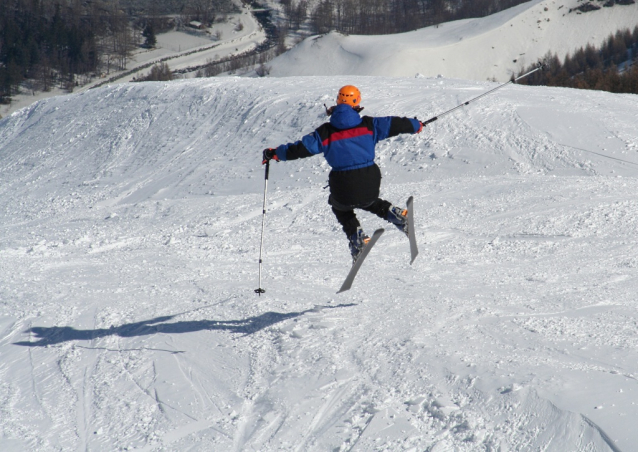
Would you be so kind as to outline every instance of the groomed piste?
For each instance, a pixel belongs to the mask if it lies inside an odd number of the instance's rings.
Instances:
[[[629,451],[636,444],[637,394],[638,188],[637,96],[511,85],[427,127],[420,135],[394,138],[379,145],[377,161],[383,172],[382,194],[400,201],[414,195],[420,256],[410,267],[408,240],[396,230],[388,230],[369,255],[350,292],[335,294],[351,263],[347,243],[328,206],[325,185],[329,169],[320,157],[271,165],[264,254],[263,295],[256,295],[263,184],[261,149],[296,139],[325,121],[324,103],[331,103],[339,87],[350,82],[361,88],[366,114],[429,118],[496,86],[488,82],[456,81],[442,78],[310,77],[278,79],[221,79],[112,86],[43,101],[0,121],[0,447],[3,451],[98,450],[420,451],[549,450]],[[381,219],[361,214],[363,227],[370,232],[380,226]]]

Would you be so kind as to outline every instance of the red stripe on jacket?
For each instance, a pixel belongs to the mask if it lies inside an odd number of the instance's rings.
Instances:
[[[366,135],[373,135],[373,131],[372,131],[365,127],[357,127],[350,129],[344,130],[332,133],[329,137],[322,141],[322,145],[326,147],[329,143],[345,139],[353,138]]]

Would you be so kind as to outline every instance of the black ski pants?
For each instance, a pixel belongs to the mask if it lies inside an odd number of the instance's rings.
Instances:
[[[349,208],[345,206],[340,205],[331,199],[329,202],[332,206],[332,210],[348,238],[355,234],[360,225],[353,208]],[[366,206],[362,206],[356,207],[374,214],[385,220],[387,217],[388,211],[391,206],[391,203],[378,197],[377,200]]]
[[[343,171],[331,171],[329,177],[330,195],[329,202],[338,221],[349,239],[357,231],[360,225],[353,209],[361,209],[375,214],[381,218],[386,219],[391,203],[379,198],[381,178],[381,171],[375,163],[369,166],[359,169]]]

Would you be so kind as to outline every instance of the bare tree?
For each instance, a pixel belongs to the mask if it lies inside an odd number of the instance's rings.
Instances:
[[[169,67],[167,63],[163,62],[153,66],[148,74],[137,81],[169,81],[174,79],[173,74]]]
[[[292,25],[295,29],[299,29],[302,23],[307,19],[308,15],[308,0],[300,0],[293,12],[292,19]]]

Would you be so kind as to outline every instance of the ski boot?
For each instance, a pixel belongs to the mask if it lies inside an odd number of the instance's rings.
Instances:
[[[408,228],[408,210],[399,208],[400,207],[391,206],[388,211],[386,218],[387,221],[395,225],[399,230],[403,232],[408,236],[409,235]]]
[[[366,245],[371,239],[365,234],[361,228],[357,228],[357,230],[354,234],[349,237],[349,246],[350,250],[353,260],[353,264],[354,264]]]

